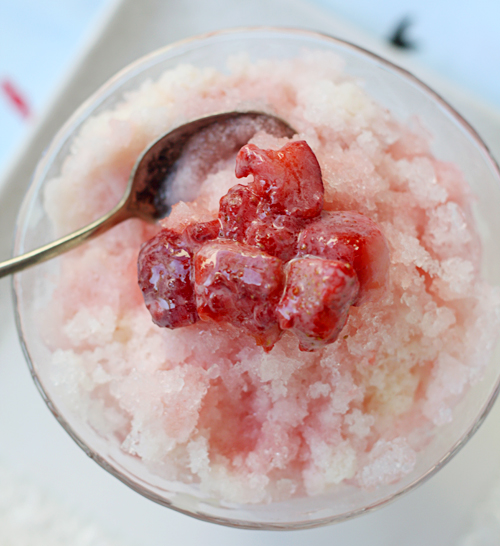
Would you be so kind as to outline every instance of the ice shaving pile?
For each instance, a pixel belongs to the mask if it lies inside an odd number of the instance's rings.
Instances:
[[[488,362],[498,323],[495,312],[496,293],[479,278],[480,245],[471,215],[469,188],[457,168],[432,156],[429,136],[416,122],[412,128],[401,125],[343,72],[340,58],[315,51],[292,60],[250,62],[240,57],[231,63],[229,74],[183,65],[127,94],[122,103],[89,119],[75,141],[59,176],[46,186],[45,207],[58,232],[69,232],[108,211],[120,199],[136,157],[154,138],[187,120],[215,112],[249,109],[275,113],[299,132],[291,140],[258,132],[250,142],[261,149],[278,150],[290,142],[305,141],[319,161],[324,189],[323,216],[347,211],[377,226],[387,246],[391,264],[381,293],[350,306],[345,324],[335,342],[300,350],[300,336],[286,330],[266,346],[247,330],[226,322],[195,320],[173,330],[153,324],[137,282],[137,259],[140,247],[161,229],[132,219],[62,258],[57,285],[43,319],[44,340],[51,352],[50,377],[60,401],[100,434],[165,478],[194,484],[215,498],[244,503],[259,503],[324,492],[343,483],[369,489],[396,481],[411,472],[431,430],[453,419],[453,406]],[[199,147],[181,168],[170,198],[181,199],[161,227],[178,234],[194,223],[210,226],[218,216],[221,199],[238,183],[242,189],[252,183],[252,176],[236,179],[234,155],[214,163],[207,173],[194,158],[214,144]],[[312,236],[303,242],[313,249],[316,240]]]

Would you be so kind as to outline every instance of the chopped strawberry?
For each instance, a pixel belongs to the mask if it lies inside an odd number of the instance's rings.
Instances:
[[[236,185],[220,201],[219,217],[224,236],[230,239],[257,247],[272,255],[286,261],[294,257],[296,240],[298,233],[308,220],[319,215],[322,209],[324,192],[319,165],[310,147],[303,140],[286,145],[278,151],[262,150],[251,144],[243,147],[238,154],[236,165],[236,176],[241,177],[254,174],[254,179],[248,186]]]
[[[282,260],[287,261],[294,257],[296,252],[296,244],[300,229],[304,226],[304,222],[298,219],[285,215],[267,216],[261,215],[261,218],[255,219],[247,228],[243,242],[249,245],[257,247],[265,252]]]
[[[192,251],[180,235],[166,228],[142,246],[138,260],[138,279],[145,303],[152,317],[154,323],[161,327],[174,328],[185,326],[195,323],[198,319],[193,285],[191,281],[192,265]]]
[[[219,236],[220,224],[218,220],[206,222],[189,224],[181,234],[166,228],[142,246],[138,260],[138,279],[145,303],[152,316],[153,322],[159,326],[171,328],[175,328],[192,324],[198,320],[193,284],[193,254],[206,242]]]
[[[190,224],[180,233],[165,229],[143,247],[139,256],[139,282],[147,306],[156,324],[170,328],[188,325],[200,320],[231,323],[249,332],[266,351],[270,351],[284,330],[290,330],[299,338],[301,350],[310,351],[335,341],[346,322],[350,305],[359,305],[370,298],[386,284],[390,252],[385,238],[375,222],[357,212],[323,212],[323,187],[320,168],[313,152],[304,141],[288,143],[278,151],[262,150],[251,144],[243,147],[237,156],[236,173],[237,177],[254,176],[247,186],[235,185],[221,198],[218,219],[207,222]]]
[[[257,209],[261,200],[247,187],[239,184],[232,187],[220,200],[219,213],[219,218],[223,234],[226,238],[241,242],[245,242],[246,232],[249,226],[257,217]]]
[[[253,174],[254,180],[249,185],[252,192],[268,203],[271,210],[277,214],[283,214],[298,218],[308,219],[318,216],[323,209],[324,191],[320,167],[315,155],[309,146],[305,141],[295,141],[287,144],[277,151],[271,150],[262,150],[253,144],[249,144],[243,147],[238,154],[236,161],[236,175],[239,179]]]
[[[311,255],[349,263],[354,269],[358,277],[360,285],[359,295],[353,305],[359,305],[368,300],[384,287],[387,281],[389,262],[389,251],[387,242],[377,224],[363,214],[353,211],[324,212],[321,217],[315,220],[300,233],[297,244],[297,256],[304,256]]]
[[[281,334],[275,316],[274,309],[283,291],[283,280],[282,261],[257,249],[234,241],[219,240],[203,245],[194,258],[195,276],[195,289],[198,315],[203,320],[211,320],[217,322],[227,322],[244,328],[256,338],[258,344],[270,350]]]
[[[286,284],[284,294],[276,310],[280,327],[284,330],[290,330],[296,335],[300,342],[300,349],[306,351],[312,351],[334,342],[347,321],[349,309],[358,294],[359,286],[357,277],[350,265],[342,262],[313,257],[295,259],[289,262],[286,267]]]
[[[186,227],[182,235],[183,240],[189,245],[193,252],[197,250],[203,244],[218,237],[220,233],[221,227],[219,220],[216,220],[191,224]]]
[[[219,217],[223,235],[227,238],[256,247],[271,255],[286,261],[292,258],[295,253],[296,241],[300,230],[305,224],[303,220],[284,215],[274,214],[270,209],[268,203],[262,200],[252,192],[250,188],[242,185],[235,185],[220,201]]]

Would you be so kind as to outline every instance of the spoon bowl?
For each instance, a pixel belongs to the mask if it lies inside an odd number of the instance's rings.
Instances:
[[[168,191],[175,177],[178,164],[187,148],[194,143],[199,146],[216,140],[217,144],[209,155],[209,164],[203,166],[206,171],[210,170],[210,163],[233,155],[259,131],[263,130],[270,134],[280,137],[291,137],[295,132],[285,121],[273,115],[260,112],[238,112],[234,111],[214,114],[196,119],[184,124],[161,136],[146,148],[139,157],[131,173],[125,193],[120,201],[110,212],[88,225],[58,240],[22,255],[0,263],[0,278],[53,258],[105,232],[125,220],[135,217],[150,222],[154,222],[168,215],[174,202],[168,200]]]

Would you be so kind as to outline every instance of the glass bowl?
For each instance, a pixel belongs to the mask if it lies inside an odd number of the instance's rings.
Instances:
[[[228,56],[244,52],[253,60],[271,58],[284,59],[297,56],[305,49],[333,52],[344,58],[346,73],[362,82],[368,94],[402,122],[416,117],[432,136],[432,152],[437,158],[454,163],[461,169],[474,195],[473,210],[483,248],[482,275],[493,286],[500,284],[500,254],[497,241],[500,234],[500,172],[478,135],[446,102],[409,73],[367,51],[328,36],[301,30],[254,28],[222,31],[182,41],[139,59],[112,78],[79,108],[56,135],[38,165],[18,218],[15,254],[20,254],[54,239],[54,230],[44,207],[44,191],[48,181],[59,175],[64,159],[70,152],[83,125],[90,117],[115,107],[126,96],[145,82],[159,78],[164,71],[185,63],[201,67],[214,67],[223,71]],[[433,430],[419,453],[413,470],[394,483],[366,490],[348,484],[336,486],[328,492],[314,496],[302,496],[268,504],[241,504],[222,501],[203,493],[197,485],[172,481],[145,467],[139,458],[127,454],[68,409],[55,387],[46,364],[50,354],[40,327],[40,317],[57,283],[55,279],[61,265],[59,258],[16,275],[13,281],[19,333],[33,378],[50,410],[80,447],[101,466],[137,492],[158,503],[203,520],[236,527],[254,529],[302,529],[344,520],[384,505],[421,483],[444,465],[471,436],[486,416],[496,397],[500,378],[500,370],[497,347],[481,376],[458,401],[453,411],[453,420]]]

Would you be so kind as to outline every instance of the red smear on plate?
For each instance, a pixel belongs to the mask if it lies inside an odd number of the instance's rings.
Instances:
[[[1,80],[0,87],[2,92],[7,99],[11,107],[13,107],[19,115],[20,115],[25,119],[31,118],[31,110],[29,105],[26,99],[21,92],[14,83],[7,79]]]

